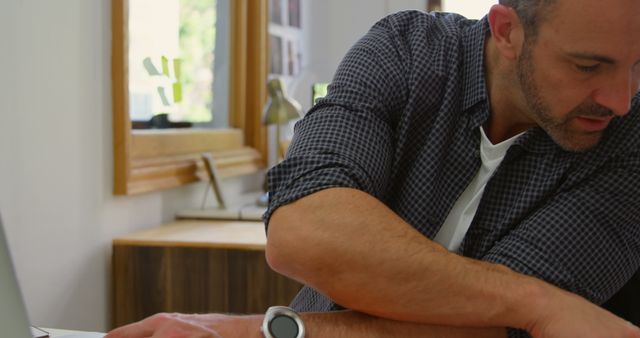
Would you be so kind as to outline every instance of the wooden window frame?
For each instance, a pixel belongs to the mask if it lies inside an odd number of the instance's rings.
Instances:
[[[201,154],[208,151],[215,158],[221,177],[229,177],[254,173],[266,168],[267,150],[266,130],[261,123],[261,117],[266,98],[267,61],[268,56],[267,39],[268,15],[267,0],[231,0],[231,27],[229,120],[230,129],[180,129],[158,130],[132,130],[129,109],[128,72],[128,0],[112,0],[112,84],[113,106],[114,195],[130,195],[178,187],[201,180],[207,180]]]

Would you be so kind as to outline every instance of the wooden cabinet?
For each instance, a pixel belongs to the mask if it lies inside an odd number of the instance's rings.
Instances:
[[[195,221],[185,220],[114,239],[113,244],[113,301],[112,326],[119,326],[139,320],[158,312],[207,313],[263,313],[270,305],[287,305],[295,295],[302,285],[271,270],[264,257],[264,249],[266,242],[263,224],[255,222]]]

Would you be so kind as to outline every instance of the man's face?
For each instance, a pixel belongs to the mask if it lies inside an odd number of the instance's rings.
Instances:
[[[557,144],[569,151],[585,151],[598,144],[606,127],[614,117],[624,115],[629,111],[631,98],[638,90],[640,81],[640,19],[640,2],[636,0],[616,0],[612,1],[590,0],[559,0],[550,12],[551,17],[539,25],[537,38],[532,41],[525,41],[516,66],[517,79],[523,99],[523,112],[530,119],[546,131]]]

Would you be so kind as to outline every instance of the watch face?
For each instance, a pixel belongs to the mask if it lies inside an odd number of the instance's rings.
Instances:
[[[299,330],[298,326],[294,319],[288,316],[282,315],[277,315],[270,321],[269,326],[269,330],[272,336],[276,338],[295,338],[298,336]]]

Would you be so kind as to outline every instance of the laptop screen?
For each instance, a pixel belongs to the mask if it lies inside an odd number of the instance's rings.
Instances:
[[[30,332],[29,323],[26,310],[13,268],[6,237],[4,231],[1,218],[0,219],[0,315],[0,336],[4,337],[27,338],[33,337]]]

